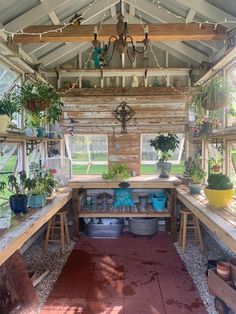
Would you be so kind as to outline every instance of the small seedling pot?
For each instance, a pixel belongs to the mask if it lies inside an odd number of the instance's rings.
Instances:
[[[222,279],[226,281],[229,280],[230,276],[230,263],[228,262],[223,261],[219,261],[218,263],[217,261],[217,273]]]
[[[236,282],[236,257],[232,257],[231,259],[230,257],[230,269],[231,277],[234,283]]]

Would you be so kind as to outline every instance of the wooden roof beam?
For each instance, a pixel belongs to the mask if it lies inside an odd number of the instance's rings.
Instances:
[[[218,24],[216,30],[214,25],[206,24],[201,24],[201,29],[197,23],[182,24],[178,23],[174,23],[170,24],[148,24],[149,30],[149,39],[152,41],[171,41],[212,40],[227,40],[226,28]],[[94,25],[72,25],[63,29],[63,32],[48,33],[41,36],[21,34],[15,35],[14,42],[19,43],[23,43],[58,42],[91,42],[94,38]],[[139,24],[128,24],[129,33],[133,38],[134,41],[138,41],[143,40],[144,36],[143,26]],[[104,25],[98,37],[99,41],[106,41],[112,35],[117,34],[116,25],[110,24],[112,25]],[[46,31],[58,29],[58,26],[38,25],[26,27],[23,32],[32,33],[41,33]]]

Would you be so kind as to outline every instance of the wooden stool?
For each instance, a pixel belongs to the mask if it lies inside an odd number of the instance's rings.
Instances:
[[[180,217],[180,229],[179,240],[179,244],[182,245],[183,253],[185,253],[186,248],[187,234],[187,230],[189,229],[193,229],[196,240],[196,241],[200,246],[201,251],[203,252],[203,244],[202,240],[200,227],[199,222],[195,215],[187,209],[186,208],[180,211],[181,216]],[[189,218],[192,218],[192,223],[190,224],[188,224],[189,220]]]
[[[67,219],[67,210],[63,208],[59,211],[48,221],[48,225],[45,242],[44,249],[46,252],[48,245],[49,242],[60,242],[61,244],[61,252],[64,256],[65,250],[65,237],[66,239],[68,244],[70,244],[70,240],[68,228]],[[60,231],[60,239],[56,241],[54,237],[55,233],[55,229],[59,229]],[[58,216],[60,220],[56,221],[56,219]]]

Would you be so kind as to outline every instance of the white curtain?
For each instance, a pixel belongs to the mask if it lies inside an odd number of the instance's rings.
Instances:
[[[7,163],[11,157],[16,151],[18,147],[19,144],[11,143],[0,143],[0,171],[2,171]]]

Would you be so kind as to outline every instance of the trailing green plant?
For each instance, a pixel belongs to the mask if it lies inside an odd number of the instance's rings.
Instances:
[[[18,96],[14,93],[7,93],[9,94],[4,94],[4,95],[0,101],[0,115],[7,115],[11,120],[12,118],[14,113],[18,113],[21,111],[22,107]]]
[[[102,176],[104,180],[109,180],[124,179],[129,177],[130,175],[129,170],[126,164],[124,163],[114,163],[108,170],[108,172],[104,172]]]
[[[208,180],[208,189],[217,190],[228,190],[233,189],[233,184],[228,176],[224,175],[226,174],[218,173],[220,174],[210,174]]]
[[[8,176],[7,182],[4,181],[0,182],[0,191],[4,193],[5,189],[12,193],[13,194],[17,197],[22,194],[26,194],[27,190],[30,190],[31,186],[31,179],[27,177],[27,175],[25,171],[21,171],[23,172],[20,172],[19,176],[17,177],[13,175]]]
[[[157,136],[153,139],[150,140],[150,144],[156,151],[158,155],[157,158],[159,161],[160,162],[164,162],[168,161],[173,153],[178,147],[180,142],[176,134],[170,133],[167,134],[169,135],[160,134],[162,135]]]
[[[209,80],[206,84],[198,86],[198,92],[192,97],[191,101],[190,106],[195,113],[199,116],[204,116],[206,110],[215,110],[221,108],[226,108],[231,114],[235,115],[235,108],[236,100],[235,95],[236,89],[232,82],[226,77],[221,75],[216,75]]]
[[[29,101],[39,101],[48,102],[49,104],[53,104],[61,102],[60,101],[60,96],[58,92],[54,89],[52,85],[46,83],[40,82],[32,82],[26,81],[21,88],[20,97],[22,103],[25,104]]]
[[[58,122],[60,117],[62,113],[63,102],[62,104],[60,101],[49,106],[46,110],[46,118],[48,123],[51,124],[55,124],[55,122]]]
[[[28,111],[27,114],[25,122],[25,125],[28,127],[36,128],[36,129],[40,127],[46,127],[47,118],[44,112],[39,112],[35,113]]]

